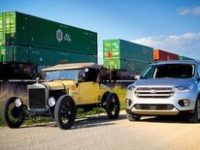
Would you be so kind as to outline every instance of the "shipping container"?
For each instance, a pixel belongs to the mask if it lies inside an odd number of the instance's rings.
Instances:
[[[107,68],[114,69],[120,69],[121,64],[120,63],[120,40],[116,39],[117,40],[113,39],[115,40],[103,40],[103,58],[104,64]]]
[[[103,43],[103,55],[104,65],[106,68],[113,69],[125,69],[130,72],[134,74],[139,74],[152,62],[153,58],[153,48],[141,45],[123,40],[119,39],[110,39],[108,40],[104,40]]]
[[[86,30],[56,22],[29,15],[24,14],[17,12],[5,12],[0,14],[0,45],[3,46],[22,45],[20,46],[34,47],[46,49],[51,49],[56,50],[62,52],[66,52],[79,53],[86,54],[97,55],[97,33],[92,31]]]
[[[194,60],[191,58],[180,55],[179,56],[179,60]]]
[[[32,63],[35,65],[54,65],[59,63],[68,62],[72,63],[79,62],[97,62],[97,55],[85,54],[68,52],[64,52],[51,49],[38,48],[23,46],[0,46],[1,57],[1,61],[0,63],[15,62],[28,63]]]
[[[173,53],[158,49],[154,49],[153,52],[153,60],[156,61],[160,61],[175,60],[179,60],[179,55]]]

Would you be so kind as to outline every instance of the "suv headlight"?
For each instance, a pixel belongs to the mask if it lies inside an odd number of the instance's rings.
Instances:
[[[130,85],[129,85],[127,89],[131,91],[134,91],[136,89],[134,85],[132,84]]]
[[[192,90],[192,86],[179,86],[175,87],[179,92],[188,92]]]

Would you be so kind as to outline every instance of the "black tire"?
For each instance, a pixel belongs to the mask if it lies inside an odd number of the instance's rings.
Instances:
[[[140,120],[140,116],[139,115],[135,115],[128,113],[127,114],[127,119],[130,121],[139,121]]]
[[[58,127],[61,129],[68,129],[74,124],[76,113],[76,109],[74,100],[69,96],[68,95],[64,95],[60,97],[57,102],[55,108],[54,114],[54,118]]]
[[[14,103],[15,101],[18,97],[10,97],[12,98],[8,98],[5,102],[4,106],[3,107],[3,119],[6,125],[11,128],[17,128],[21,126],[25,118],[25,112],[23,106],[23,105],[20,107],[16,107]]]
[[[106,98],[106,105],[105,110],[106,108],[107,115],[109,119],[117,119],[119,115],[120,107],[120,105],[119,100],[117,95],[113,93],[109,93]]]
[[[198,97],[196,102],[195,109],[193,114],[190,114],[189,119],[190,122],[193,123],[199,123],[200,119],[200,97]]]

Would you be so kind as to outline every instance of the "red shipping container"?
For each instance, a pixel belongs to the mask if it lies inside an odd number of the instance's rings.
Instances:
[[[173,53],[158,49],[154,49],[153,52],[153,60],[156,61],[160,61],[175,60],[179,60],[179,55]]]

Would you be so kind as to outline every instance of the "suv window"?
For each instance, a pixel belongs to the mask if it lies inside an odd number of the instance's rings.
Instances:
[[[144,73],[141,77],[141,79],[145,79],[158,78],[191,78],[194,74],[194,65],[190,64],[164,64],[160,65],[153,65],[148,69]]]

